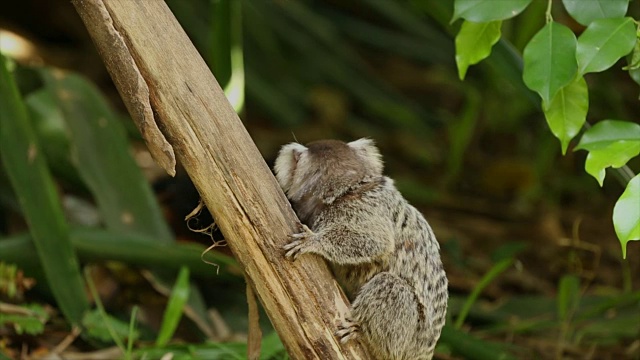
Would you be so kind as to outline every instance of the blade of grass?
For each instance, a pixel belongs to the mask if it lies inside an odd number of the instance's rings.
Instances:
[[[211,14],[212,20],[209,35],[210,41],[208,61],[210,68],[224,91],[227,98],[238,113],[242,110],[244,103],[244,90],[245,84],[242,36],[242,1],[221,0],[211,3]]]
[[[580,300],[580,279],[574,275],[568,274],[570,275],[564,275],[561,279],[558,287],[557,302],[557,316],[562,321],[569,321],[578,307]]]
[[[130,315],[129,333],[127,339],[127,350],[125,353],[125,360],[129,360],[133,358],[132,352],[134,339],[135,326],[136,318],[138,310],[139,309],[137,305],[132,308],[131,317]]]
[[[26,109],[11,75],[7,69],[5,57],[0,53],[0,153],[2,161],[29,225],[29,231],[33,237],[37,255],[44,270],[49,285],[60,309],[68,321],[73,325],[80,324],[83,313],[90,307],[85,293],[79,265],[70,240],[67,226],[53,181],[32,126],[28,118]]]
[[[205,250],[204,246],[193,244],[172,243],[166,244],[152,242],[150,238],[134,234],[117,234],[107,230],[83,228],[71,228],[70,235],[73,246],[79,257],[83,262],[105,261],[119,261],[136,266],[147,267],[162,267],[168,271],[177,272],[183,265],[188,266],[193,275],[225,281],[241,275],[241,271],[234,269],[237,265],[232,257],[219,253],[210,251],[203,257],[207,262],[219,265],[223,270],[216,276],[215,267],[202,261],[201,254]],[[10,263],[17,263],[23,268],[32,268],[38,265],[37,259],[30,255],[34,250],[31,237],[27,234],[0,238],[0,260]]]
[[[189,268],[183,266],[180,271],[172,291],[165,310],[161,327],[156,342],[156,346],[161,347],[165,346],[172,337],[182,317],[184,307],[189,297]]]
[[[111,325],[111,322],[101,301],[100,296],[91,277],[90,270],[89,268],[85,268],[84,273],[87,284],[96,305],[96,307],[103,321],[104,325],[110,334],[111,338],[118,347],[124,354],[125,350],[124,344]]]
[[[490,284],[493,280],[512,265],[514,260],[511,258],[507,258],[495,264],[482,278],[475,287],[465,302],[458,316],[454,325],[455,329],[460,329],[464,323],[464,321],[470,310],[484,288]]]

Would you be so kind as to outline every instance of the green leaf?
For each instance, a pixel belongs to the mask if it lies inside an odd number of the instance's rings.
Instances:
[[[605,176],[605,169],[610,166],[618,168],[626,164],[632,158],[636,156],[640,153],[640,124],[625,121],[613,120],[603,120],[596,124],[583,135],[575,150],[588,150],[589,154],[586,159],[585,170],[595,178],[602,187]]]
[[[72,143],[73,158],[80,174],[92,191],[104,220],[109,229],[125,234],[131,232],[155,237],[157,242],[173,242],[172,235],[150,186],[132,156],[125,130],[97,88],[82,77],[74,74],[61,74],[43,70],[42,73],[47,89],[55,95],[67,126]]]
[[[190,288],[189,283],[189,269],[186,267],[182,267],[172,291],[166,308],[164,314],[163,320],[155,346],[162,347],[166,345],[173,335],[181,318],[184,307],[189,297]]]
[[[617,18],[622,17],[626,14],[629,2],[629,0],[563,0],[563,3],[568,13],[577,21],[583,25],[587,26],[594,20],[606,18]]]
[[[476,23],[468,21],[464,21],[460,30],[455,40],[456,50],[456,61],[460,79],[463,80],[469,66],[475,64],[489,56],[493,45],[500,39],[501,33],[501,27],[502,21],[496,21],[481,23]]]
[[[600,19],[593,21],[581,35],[578,39],[576,54],[577,61],[580,74],[603,71],[614,65],[619,59],[632,51],[636,41],[636,33],[633,18],[625,17],[627,18],[618,18]]]
[[[540,95],[544,103],[548,104],[558,91],[573,80],[577,69],[575,54],[576,48],[576,38],[572,31],[565,26],[555,22],[550,22],[537,33],[525,47],[523,57],[524,61],[523,78],[526,85]]]
[[[456,0],[454,4],[454,13],[452,22],[460,18],[470,21],[477,22],[485,22],[508,19],[514,17],[520,13],[530,4],[532,0],[502,0],[498,1],[492,0]]]
[[[242,1],[229,0],[211,1],[211,15],[212,19],[209,34],[211,41],[209,49],[209,59],[210,67],[217,80],[224,90],[227,98],[238,113],[242,110],[244,103],[245,74],[244,69],[242,38]]]
[[[99,228],[71,227],[70,232],[71,240],[75,250],[82,262],[94,262],[117,261],[140,267],[161,268],[165,271],[175,273],[184,265],[189,267],[192,274],[217,281],[228,281],[242,274],[235,261],[232,257],[215,251],[209,251],[201,255],[207,249],[200,244],[179,242],[167,243],[154,241],[153,237],[134,234],[123,234]],[[38,266],[31,255],[35,251],[31,237],[27,234],[0,237],[0,259],[7,262],[16,263],[25,268]],[[220,271],[217,275],[217,267],[210,264],[214,264],[220,267]]]
[[[116,340],[111,336],[117,336],[119,341],[121,341],[131,336],[138,339],[139,335],[137,329],[130,333],[129,324],[118,319],[108,314],[102,314],[97,308],[91,311],[86,313],[82,320],[82,324],[88,335],[93,338],[104,342],[111,343]]]
[[[632,158],[640,154],[640,141],[628,141],[622,140],[610,144],[607,147],[596,150],[590,151],[586,159],[585,166],[585,170],[597,180],[600,186],[602,186],[606,174],[605,169],[609,167],[619,168],[623,166]]]
[[[49,315],[43,307],[37,304],[27,304],[29,305],[15,306],[21,310],[15,311],[0,312],[0,326],[12,325],[15,332],[19,335],[23,334],[38,335],[44,331],[44,325],[49,319]]]
[[[585,123],[589,105],[588,90],[586,82],[583,77],[580,76],[573,82],[558,91],[549,104],[544,104],[543,109],[546,120],[553,134],[560,140],[563,154],[565,154],[570,141],[576,136]]]
[[[561,321],[567,321],[577,309],[579,305],[580,295],[580,279],[574,275],[564,275],[561,279],[558,288],[557,304],[558,310],[558,316]]]
[[[627,121],[615,120],[602,120],[585,132],[575,150],[586,150],[590,151],[605,148],[614,142],[623,140],[636,141],[640,140],[640,124]]]
[[[640,240],[640,174],[634,177],[627,185],[625,190],[614,206],[613,215],[613,219],[615,230],[622,247],[623,258],[626,258],[626,245],[628,241],[636,240]]]
[[[58,306],[68,321],[73,324],[78,324],[84,311],[90,307],[84,289],[79,265],[70,240],[69,233],[58,194],[25,107],[12,76],[7,69],[4,56],[0,53],[0,154],[2,162],[20,204],[34,240],[36,253]]]

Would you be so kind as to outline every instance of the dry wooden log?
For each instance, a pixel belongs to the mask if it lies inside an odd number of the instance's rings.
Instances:
[[[74,4],[94,41],[120,93],[156,160],[171,174],[174,162],[172,149],[195,184],[238,261],[241,265],[292,359],[367,359],[366,350],[357,341],[343,346],[334,336],[337,321],[347,310],[347,301],[324,262],[316,257],[305,257],[294,263],[284,260],[282,248],[291,233],[298,231],[299,222],[267,165],[215,79],[164,1],[100,0],[74,0]]]

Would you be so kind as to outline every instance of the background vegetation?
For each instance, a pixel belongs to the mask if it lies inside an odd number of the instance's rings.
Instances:
[[[455,43],[462,21],[452,22],[454,7],[450,0],[379,1],[250,1],[166,0],[220,82],[270,165],[281,145],[295,139],[302,143],[321,138],[353,139],[366,136],[375,139],[384,155],[387,171],[407,198],[425,213],[440,241],[451,292],[448,323],[437,350],[439,359],[532,359],[547,358],[640,359],[640,242],[627,244],[627,260],[623,260],[611,219],[614,205],[626,186],[624,174],[614,170],[601,187],[584,169],[587,152],[574,150],[578,142],[565,139],[566,153],[548,127],[539,97],[523,83],[523,51],[548,18],[548,3],[553,19],[579,36],[587,28],[568,14],[564,2],[532,0],[521,15],[502,24],[489,58],[467,69],[464,82],[459,80]],[[151,161],[71,3],[26,0],[5,5],[0,17],[1,66],[0,71],[0,358],[34,358],[64,354],[65,358],[159,358],[171,352],[175,358],[218,359],[246,358],[247,313],[243,279],[227,249],[221,246],[201,257],[202,251],[223,236],[207,227],[212,219],[205,213],[185,224],[184,217],[198,204],[198,195],[184,174],[169,180]],[[628,63],[623,59],[604,72],[584,75],[589,95],[587,120],[593,125],[602,119],[640,120],[639,87],[622,67]],[[265,315],[261,317],[264,332],[261,359],[287,358]],[[627,16],[640,20],[638,0],[629,2]],[[628,162],[630,172],[640,173],[637,156]]]

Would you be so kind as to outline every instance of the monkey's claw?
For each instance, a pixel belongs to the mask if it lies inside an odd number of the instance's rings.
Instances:
[[[350,319],[345,319],[338,325],[338,329],[335,333],[341,343],[345,343],[351,339],[356,338],[360,330],[360,325],[356,322]]]
[[[305,253],[310,243],[310,241],[315,234],[307,226],[303,224],[302,227],[303,232],[290,235],[290,239],[291,238],[295,240],[283,246],[283,248],[285,251],[285,257],[290,258],[288,259],[296,260],[299,255]]]
[[[311,238],[315,233],[305,225],[303,223],[302,226],[302,232],[290,235],[289,237],[294,239],[298,239],[302,240]]]

